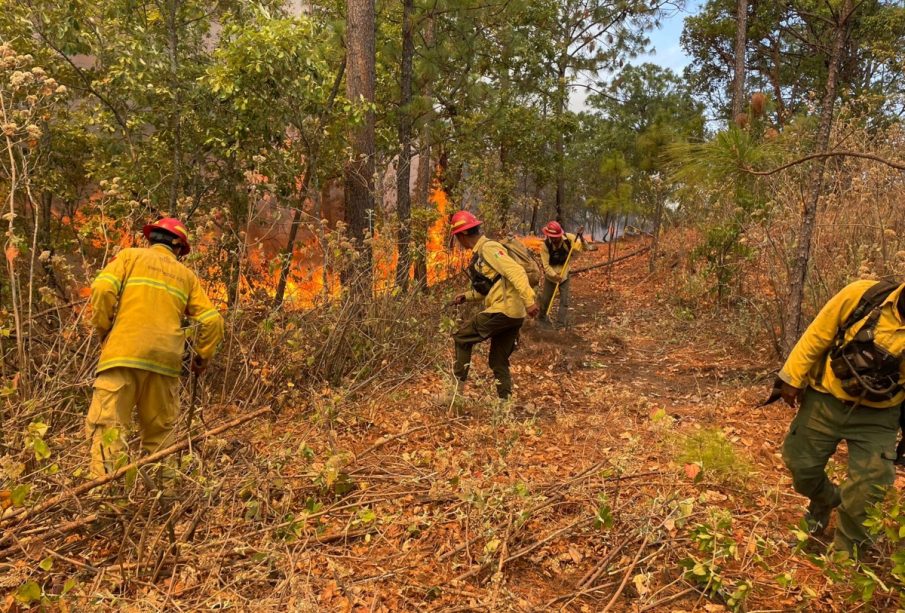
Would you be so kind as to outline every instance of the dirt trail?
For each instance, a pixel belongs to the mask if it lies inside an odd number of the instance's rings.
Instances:
[[[389,392],[356,401],[354,414],[340,418],[326,447],[295,426],[278,425],[273,435],[311,441],[316,460],[301,473],[309,475],[325,469],[320,459],[345,449],[351,454],[339,463],[357,488],[347,499],[364,500],[368,513],[346,511],[320,528],[329,538],[324,547],[301,552],[295,564],[308,576],[306,587],[324,609],[399,610],[605,610],[700,610],[703,605],[721,611],[720,597],[706,598],[682,581],[679,562],[696,553],[686,528],[724,508],[734,518],[730,534],[745,553],[720,569],[729,578],[735,571],[755,588],[749,600],[773,609],[803,605],[800,591],[779,588],[766,567],[777,563],[813,579],[816,570],[798,562],[784,544],[800,510],[800,500],[791,491],[777,452],[790,413],[783,408],[751,409],[769,387],[768,373],[756,351],[733,346],[721,322],[685,321],[675,316],[665,288],[647,274],[647,258],[643,256],[576,276],[573,282],[574,328],[555,333],[527,324],[512,363],[518,401],[509,414],[493,403],[485,346],[477,350],[464,414],[452,417],[428,399],[444,383],[440,373],[426,373]],[[741,478],[723,478],[706,470],[697,483],[679,459],[682,438],[709,428],[720,429],[747,468]],[[587,263],[606,257],[601,251],[584,256]]]
[[[465,404],[455,413],[431,400],[448,381],[450,365],[428,364],[350,395],[327,387],[311,390],[304,404],[204,444],[202,471],[187,465],[179,500],[157,502],[156,492],[119,509],[97,499],[98,525],[60,543],[66,563],[81,569],[86,604],[139,611],[231,609],[245,611],[719,611],[732,604],[749,609],[846,611],[836,587],[804,556],[788,545],[804,501],[793,493],[778,450],[792,412],[779,405],[755,410],[770,385],[771,357],[744,340],[747,325],[718,312],[709,320],[694,320],[678,304],[667,257],[659,275],[649,275],[646,255],[578,275],[573,279],[574,326],[566,331],[548,331],[528,322],[512,360],[517,402],[509,408],[494,401],[485,344],[477,348]],[[29,557],[7,565],[9,587],[20,585],[35,562],[48,555],[38,539],[29,543]],[[583,255],[582,265],[604,260],[602,250]],[[452,358],[452,345],[438,325],[438,337]],[[157,508],[171,509],[173,522],[167,525]]]

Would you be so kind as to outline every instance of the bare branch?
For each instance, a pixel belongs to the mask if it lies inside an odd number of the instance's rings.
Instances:
[[[832,152],[816,153],[808,155],[773,169],[765,171],[759,171],[745,167],[740,168],[745,172],[757,176],[769,176],[811,160],[832,157],[852,157],[871,160],[881,163],[901,171],[905,171],[905,163],[893,161],[874,154],[850,151],[830,151]]]

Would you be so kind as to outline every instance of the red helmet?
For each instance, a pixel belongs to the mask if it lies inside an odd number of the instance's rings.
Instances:
[[[471,213],[468,211],[462,210],[454,213],[450,218],[451,234],[455,235],[475,227],[480,226],[482,222]]]
[[[143,233],[146,238],[149,238],[152,231],[156,229],[165,231],[179,238],[181,242],[179,255],[186,256],[191,250],[186,228],[177,218],[167,218],[163,218],[153,223],[145,225],[143,229]]]
[[[542,231],[544,235],[550,238],[559,238],[563,237],[564,233],[563,229],[559,223],[555,221],[550,221],[543,227]]]

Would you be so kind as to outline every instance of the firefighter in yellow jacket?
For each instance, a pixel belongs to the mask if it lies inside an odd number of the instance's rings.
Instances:
[[[536,317],[539,309],[524,268],[511,258],[503,246],[481,234],[481,221],[467,211],[458,211],[451,218],[452,233],[462,247],[473,250],[473,257],[468,269],[473,289],[456,297],[454,304],[461,304],[468,301],[484,300],[485,309],[453,335],[456,353],[454,371],[457,382],[455,390],[450,396],[462,393],[468,374],[474,345],[490,339],[489,364],[494,374],[498,398],[508,399],[513,391],[509,363],[509,358],[516,345],[520,329],[526,316]]]
[[[810,533],[823,535],[833,509],[838,509],[838,520],[834,538],[835,549],[850,551],[870,547],[870,537],[864,525],[869,507],[881,499],[895,478],[896,442],[901,407],[905,398],[905,363],[905,294],[901,285],[885,282],[859,281],[845,287],[824,306],[795,346],[779,374],[779,379],[769,402],[781,397],[792,407],[800,406],[783,444],[782,456],[791,473],[795,490],[810,499],[806,518]],[[848,457],[847,478],[839,485],[832,482],[824,468],[842,440],[847,441]]]
[[[572,262],[570,255],[574,258],[574,253],[582,251],[585,244],[582,235],[583,227],[579,228],[577,234],[565,233],[561,225],[555,221],[550,221],[543,227],[542,231],[546,238],[540,249],[541,260],[544,276],[540,304],[539,322],[543,325],[548,325],[547,313],[558,284],[559,303],[557,320],[560,325],[564,326],[568,325],[568,315],[570,304],[570,288],[569,271],[566,266],[567,260],[571,268]]]
[[[187,330],[195,327],[193,371],[200,372],[215,352],[223,336],[223,319],[211,304],[194,273],[177,260],[191,251],[186,229],[177,219],[165,218],[143,228],[150,247],[124,249],[100,273],[91,286],[92,322],[103,343],[86,424],[91,447],[91,474],[101,476],[126,460],[125,431],[132,422],[133,409],[137,409],[143,448],[148,454],[174,442],[171,436],[179,414],[179,380]]]

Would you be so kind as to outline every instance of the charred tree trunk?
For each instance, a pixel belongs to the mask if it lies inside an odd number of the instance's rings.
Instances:
[[[791,270],[789,300],[783,338],[784,349],[788,352],[794,346],[802,329],[802,306],[819,200],[822,192],[824,175],[829,158],[827,157],[813,163],[810,175],[807,199],[804,204],[800,226],[798,244]],[[823,98],[820,119],[815,146],[815,152],[827,152],[829,148],[838,83],[838,74],[843,52],[854,12],[853,0],[844,0],[833,30],[833,37],[829,60],[825,94]]]
[[[737,0],[736,17],[735,60],[733,85],[732,90],[732,102],[730,122],[736,121],[744,109],[745,97],[745,79],[747,32],[747,22],[748,0]]]
[[[411,264],[411,194],[410,189],[411,167],[412,116],[410,110],[412,91],[414,45],[412,27],[413,0],[403,0],[402,45],[402,55],[400,65],[400,94],[398,134],[400,145],[399,162],[397,168],[397,212],[399,224],[397,246],[398,255],[396,273],[396,283],[402,289],[407,288],[409,280],[409,271]]]
[[[301,186],[297,194],[293,216],[286,245],[281,255],[281,267],[280,274],[274,297],[274,308],[279,307],[283,302],[289,274],[291,270],[294,248],[301,225],[302,210],[312,174],[315,170],[315,160],[311,159],[305,170]]]
[[[346,46],[348,67],[347,84],[347,98],[354,103],[369,105],[360,123],[351,128],[350,137],[352,156],[344,170],[344,186],[345,214],[351,237],[356,239],[360,255],[355,271],[346,274],[346,281],[355,276],[366,291],[370,291],[371,251],[364,241],[369,229],[369,221],[374,212],[375,136],[375,118],[372,106],[375,100],[375,41],[376,29],[374,0],[347,0]]]

